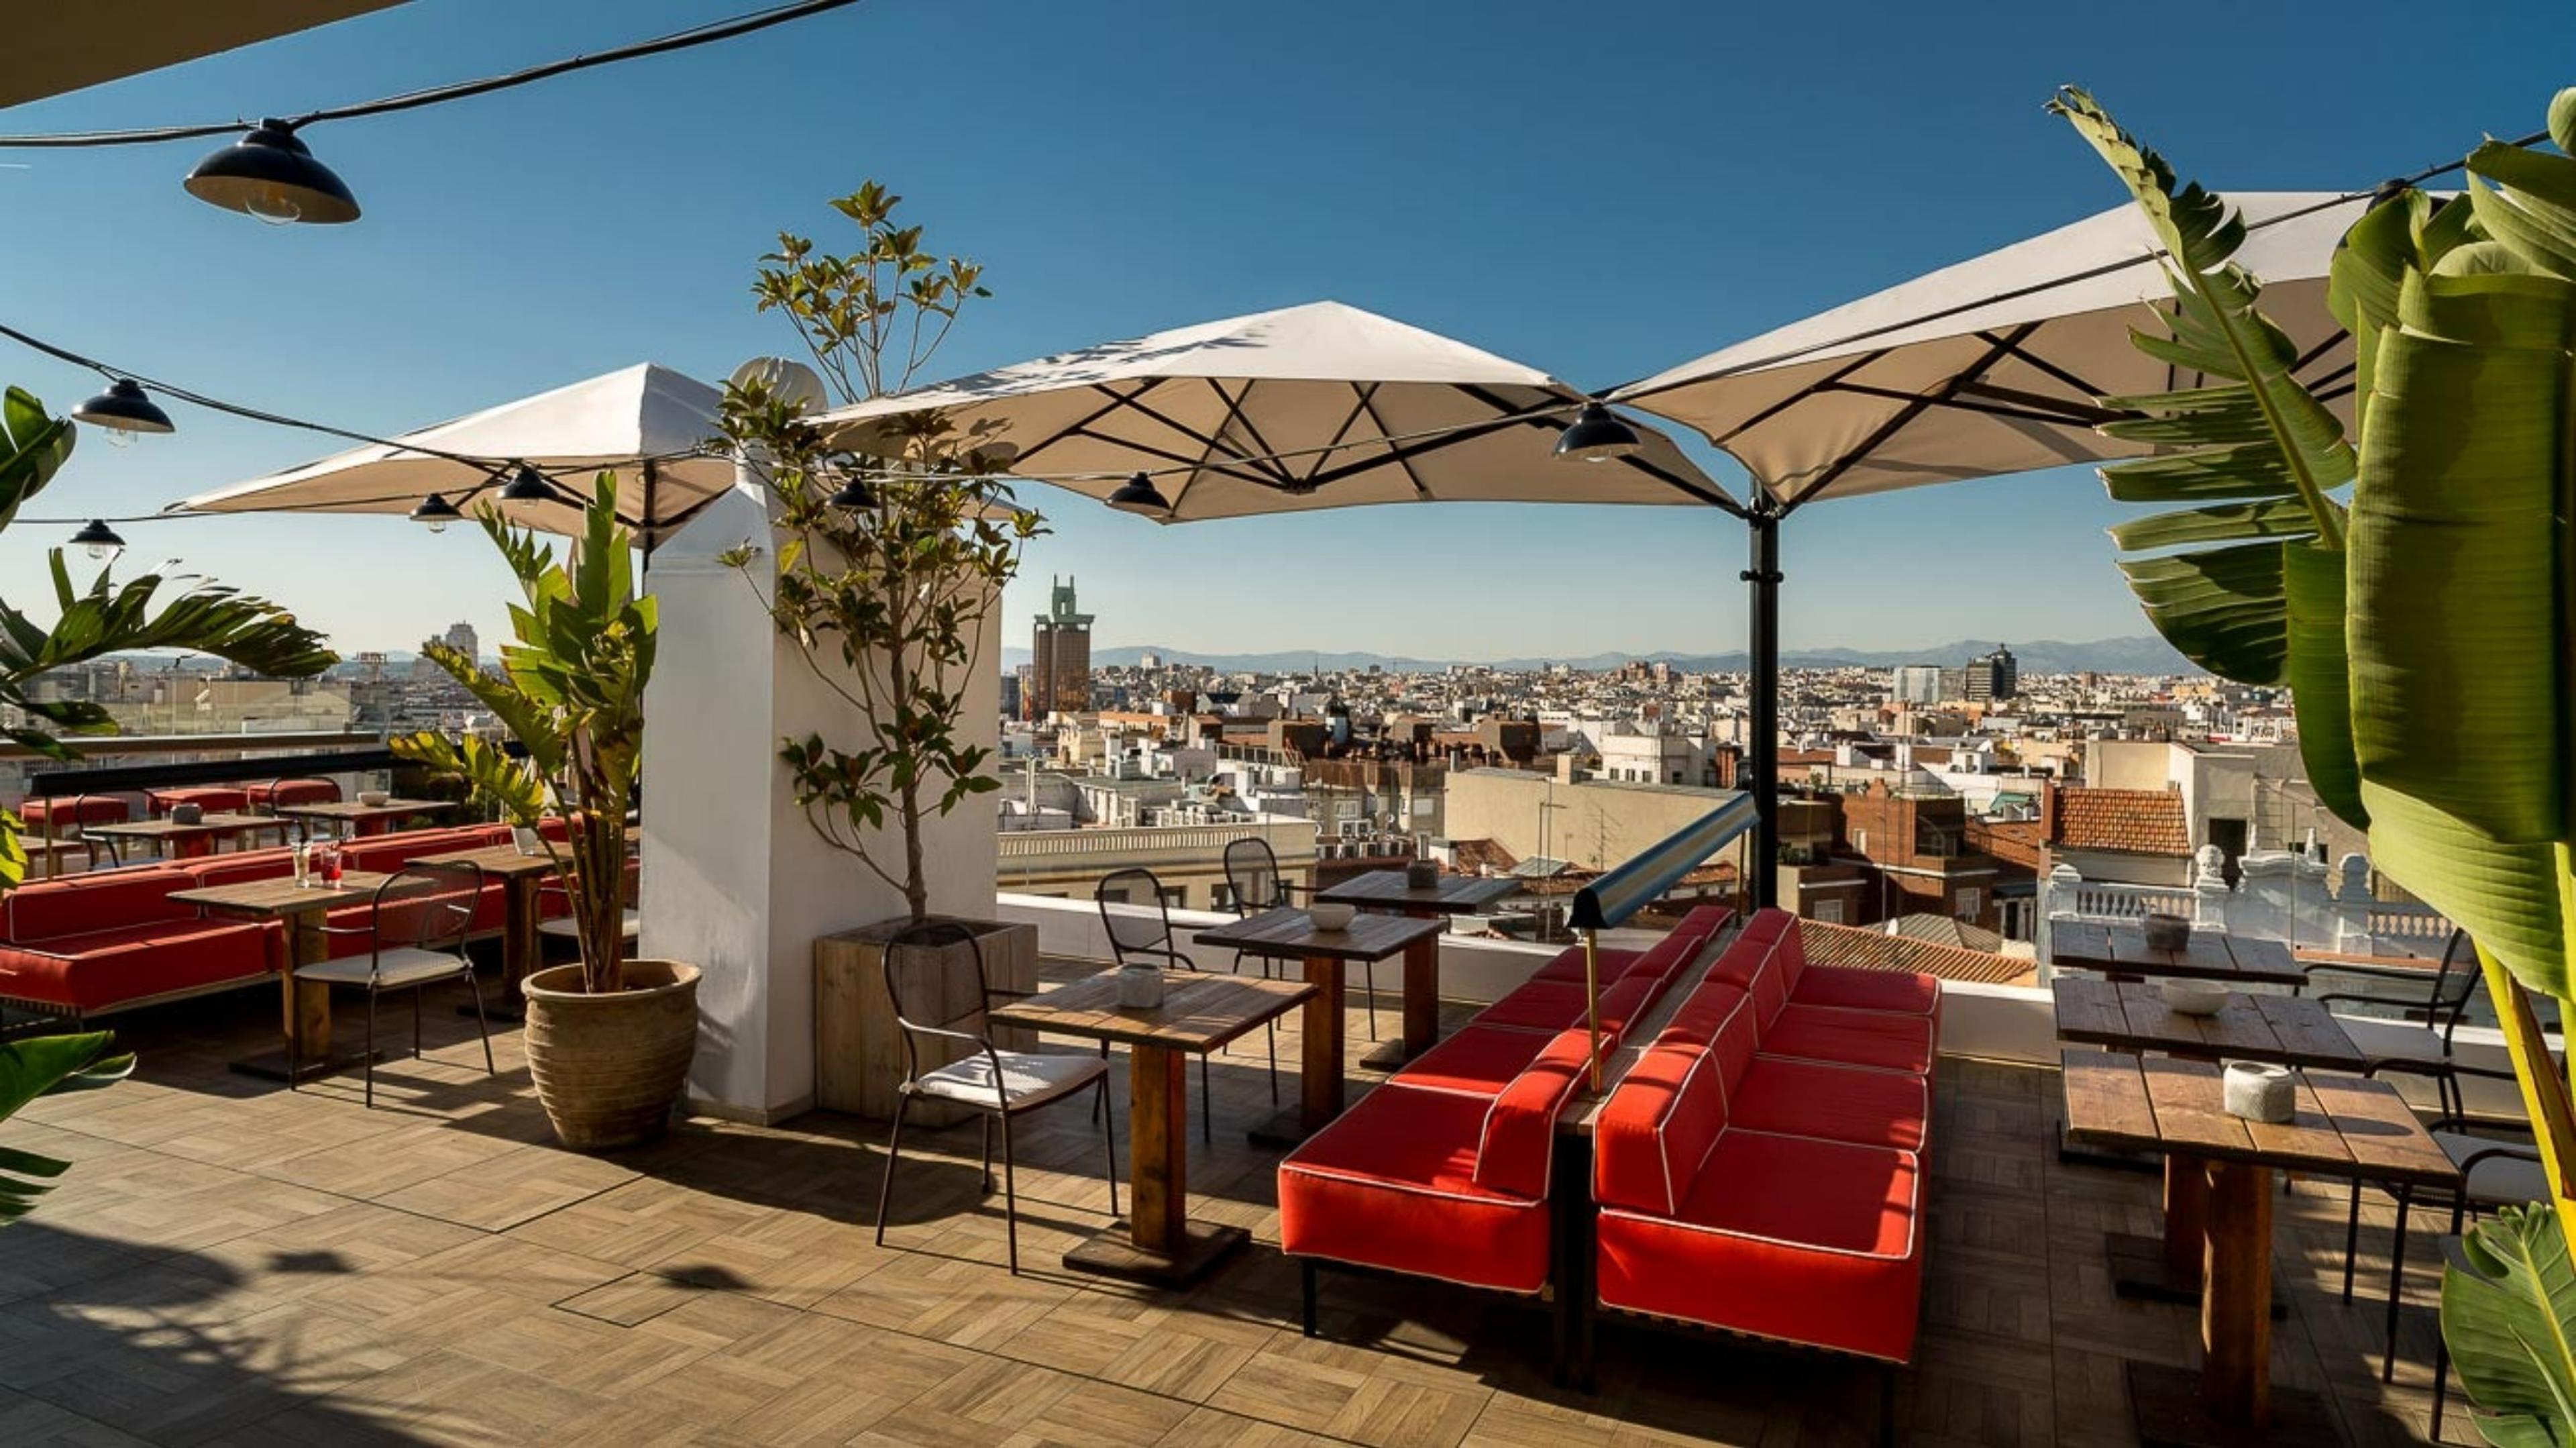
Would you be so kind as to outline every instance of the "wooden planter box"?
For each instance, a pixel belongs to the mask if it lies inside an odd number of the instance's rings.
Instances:
[[[893,920],[817,939],[814,947],[816,1027],[816,1105],[823,1109],[882,1119],[893,1117],[906,1067],[904,1047],[885,984],[882,947],[909,923]],[[984,960],[986,982],[996,992],[1034,993],[1038,986],[1038,939],[1035,925],[960,919],[976,935]],[[947,946],[956,968],[939,974],[943,995],[906,1003],[925,1025],[951,1020],[976,1008],[974,972],[967,945]],[[931,1037],[914,1038],[924,1071],[974,1052],[972,1045]],[[965,1108],[926,1099],[915,1104],[907,1120],[922,1125],[946,1125],[972,1114]],[[1035,1050],[1034,1034],[1005,1028],[994,1033],[995,1045],[1017,1050]],[[907,976],[907,994],[922,988]]]

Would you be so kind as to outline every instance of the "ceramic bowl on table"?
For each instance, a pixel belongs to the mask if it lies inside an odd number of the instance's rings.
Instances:
[[[1356,907],[1348,904],[1318,902],[1308,906],[1308,913],[1316,929],[1325,932],[1339,932],[1347,929],[1357,915]]]
[[[2230,993],[2229,988],[2222,982],[2181,978],[2167,978],[2160,982],[2159,989],[2166,1006],[2177,1014],[2189,1016],[2207,1016],[2216,1014],[2224,1005]]]
[[[356,794],[357,802],[368,807],[380,807],[388,803],[391,797],[387,791],[379,790],[365,790]]]

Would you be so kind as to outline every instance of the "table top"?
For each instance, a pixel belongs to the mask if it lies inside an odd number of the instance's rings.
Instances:
[[[2194,930],[2185,949],[2173,952],[2149,949],[2139,926],[2060,921],[2051,925],[2051,957],[2053,964],[2137,977],[2175,976],[2252,983],[2300,985],[2306,980],[2286,942]]]
[[[2062,1052],[2068,1138],[2074,1142],[2123,1150],[2157,1150],[2197,1157],[2225,1159],[2322,1175],[2413,1185],[2456,1186],[2461,1176],[2392,1085],[2362,1077],[2296,1072],[2297,1111],[2290,1124],[2273,1125],[2240,1119],[2223,1111],[2220,1068],[2214,1063],[2156,1055],[2133,1055],[2072,1046]]]
[[[988,1023],[1205,1055],[1300,1004],[1319,988],[1311,983],[1196,972],[1164,971],[1164,1002],[1156,1008],[1120,1007],[1116,1001],[1118,971],[1110,970],[987,1011]]]
[[[552,874],[556,867],[552,857],[542,852],[534,855],[522,854],[515,844],[503,844],[422,857],[415,863],[472,863],[487,874],[505,877]]]
[[[1401,869],[1363,873],[1320,892],[1314,898],[1321,902],[1470,914],[1519,891],[1522,882],[1512,878],[1443,874],[1431,890],[1410,889]]]
[[[2324,1005],[2304,997],[2231,993],[2216,1015],[2194,1017],[2171,1010],[2153,982],[2118,982],[2086,977],[2060,977],[2052,983],[2059,1040],[2129,1051],[2148,1050],[2205,1059],[2245,1059],[2308,1067],[2360,1072],[2368,1060]]]
[[[275,813],[285,816],[339,820],[359,820],[449,810],[459,807],[459,801],[401,799],[396,797],[376,806],[352,800],[275,806]]]
[[[1193,935],[1197,944],[1237,949],[1261,955],[1371,962],[1386,959],[1421,939],[1446,931],[1444,919],[1361,913],[1345,931],[1318,931],[1306,910],[1281,907]]]
[[[266,829],[284,830],[290,827],[287,821],[271,816],[230,813],[207,813],[194,823],[182,823],[168,818],[91,824],[84,827],[84,833],[141,839],[181,838],[207,834],[243,833]]]
[[[381,873],[347,870],[339,888],[333,889],[314,883],[299,886],[291,875],[169,892],[169,899],[233,913],[266,916],[284,916],[366,902],[388,877]]]

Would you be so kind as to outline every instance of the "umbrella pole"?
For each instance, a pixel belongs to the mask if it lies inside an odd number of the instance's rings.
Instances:
[[[1583,938],[1586,984],[1589,1077],[1591,1090],[1597,1092],[1602,1088],[1603,1078],[1598,1011],[1599,990],[1597,944],[1597,931],[1586,928]]]
[[[1778,905],[1778,722],[1779,694],[1778,595],[1783,576],[1779,566],[1778,528],[1782,513],[1759,487],[1746,517],[1750,546],[1750,566],[1741,576],[1750,586],[1751,604],[1749,666],[1750,706],[1748,756],[1757,815],[1749,864],[1752,903],[1759,909]]]

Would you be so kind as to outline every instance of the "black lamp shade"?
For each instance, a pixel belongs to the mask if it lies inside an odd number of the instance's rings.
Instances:
[[[276,222],[343,223],[357,219],[361,211],[348,187],[329,168],[317,160],[286,123],[268,119],[197,164],[184,183],[187,192],[216,206]]]
[[[1138,472],[1105,499],[1109,507],[1142,515],[1168,514],[1173,506],[1144,472]]]
[[[874,509],[878,500],[863,477],[852,471],[840,488],[827,499],[827,505],[838,510],[852,511]]]
[[[76,532],[70,541],[74,545],[82,547],[94,558],[105,558],[123,550],[126,542],[102,519],[93,519]]]
[[[1593,462],[1605,461],[1634,454],[1644,445],[1637,431],[1598,402],[1585,404],[1574,421],[1561,434],[1554,450],[1557,457]]]
[[[507,503],[540,503],[556,500],[559,490],[532,466],[523,463],[516,466],[498,495],[501,501]]]
[[[452,523],[462,520],[463,514],[439,493],[434,492],[427,495],[408,516],[409,520],[427,526],[434,532],[443,530]]]
[[[140,385],[128,378],[116,378],[106,389],[83,403],[70,414],[77,421],[129,433],[169,434],[175,430],[172,420],[148,395]]]

